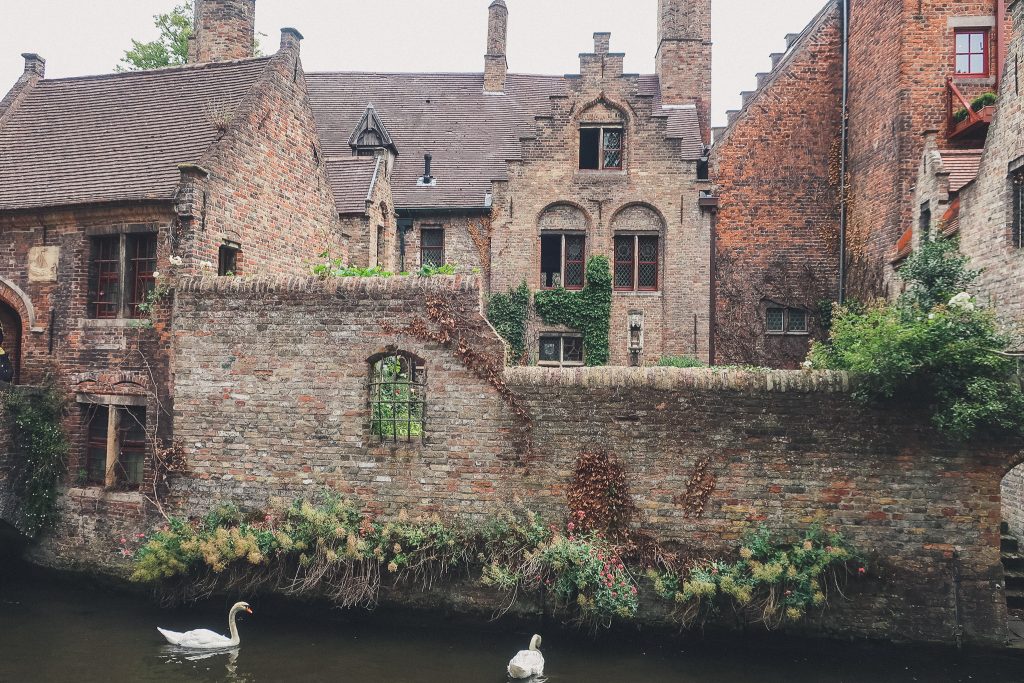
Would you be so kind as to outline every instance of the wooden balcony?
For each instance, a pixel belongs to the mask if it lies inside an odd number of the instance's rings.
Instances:
[[[962,142],[974,141],[983,143],[993,119],[995,111],[995,106],[987,106],[977,111],[972,108],[971,104],[953,82],[953,77],[947,77],[947,140]],[[966,117],[958,122],[955,117],[956,112],[966,110]]]

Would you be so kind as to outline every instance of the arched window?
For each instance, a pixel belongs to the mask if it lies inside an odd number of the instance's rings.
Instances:
[[[371,434],[384,442],[414,441],[423,438],[425,426],[426,372],[422,361],[407,353],[395,351],[376,356],[370,360],[370,394]]]

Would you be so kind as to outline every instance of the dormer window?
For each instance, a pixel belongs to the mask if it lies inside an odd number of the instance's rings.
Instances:
[[[623,166],[624,138],[624,128],[620,125],[588,125],[580,128],[580,170],[622,170]]]

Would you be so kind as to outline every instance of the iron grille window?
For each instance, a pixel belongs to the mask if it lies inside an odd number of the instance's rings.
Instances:
[[[766,329],[768,334],[778,335],[787,334],[806,334],[809,329],[809,319],[808,314],[804,309],[773,307],[769,307],[766,311]]]
[[[584,235],[574,234],[547,234],[541,236],[541,287],[546,290],[561,287],[572,290],[579,290],[583,288],[585,280],[586,239]]]
[[[1014,173],[1011,177],[1012,227],[1012,237],[1013,243],[1016,248],[1024,248],[1024,168]]]
[[[989,75],[989,61],[988,57],[989,43],[989,34],[987,30],[981,29],[957,30],[955,35],[956,61],[956,75],[963,77],[985,77]]]
[[[400,352],[383,356],[371,361],[370,401],[371,415],[371,434],[384,442],[415,441],[424,436],[426,396],[426,370],[414,357]]]
[[[225,277],[236,276],[240,275],[241,250],[239,245],[235,244],[225,244],[219,247],[218,254],[218,276]]]
[[[927,240],[931,230],[932,215],[931,212],[930,202],[925,202],[920,206],[919,229],[919,236],[921,240]]]
[[[122,407],[88,406],[88,425],[84,474],[87,484],[107,485],[107,453],[113,447],[117,452],[117,461],[113,465],[113,486],[125,488],[138,488],[143,482],[147,438],[146,433],[146,410],[141,407]],[[115,432],[111,431],[111,417],[117,422]],[[116,432],[116,442],[112,444],[111,439]]]
[[[120,270],[121,260],[119,235],[94,239],[92,244],[91,291],[91,315],[96,318],[116,318],[120,312]]]
[[[580,128],[580,170],[621,170],[623,166],[624,140],[624,129],[620,126],[606,127],[595,126]]]
[[[439,227],[421,228],[420,243],[420,260],[421,266],[427,266],[440,267],[444,265],[445,261],[445,256],[444,249],[445,245],[444,236],[444,229]]]
[[[584,364],[584,357],[583,340],[581,336],[572,334],[542,334],[539,339],[538,361],[542,365],[576,366]]]
[[[614,288],[619,291],[657,291],[659,284],[659,238],[655,236],[631,235],[621,235],[614,238]]]
[[[130,298],[128,304],[130,318],[141,316],[140,304],[146,303],[149,293],[155,288],[155,280],[153,275],[156,270],[157,242],[155,235],[130,236],[127,242],[128,271],[131,284]]]

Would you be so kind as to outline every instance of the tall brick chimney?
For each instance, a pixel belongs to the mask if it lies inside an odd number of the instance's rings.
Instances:
[[[255,20],[255,0],[195,0],[195,28],[189,43],[189,63],[201,63],[250,58],[254,56]]]
[[[656,57],[656,65],[661,84],[663,104],[672,105],[696,104],[705,144],[710,143],[711,65],[712,48],[711,37],[711,0],[659,0],[658,15],[658,49]]]
[[[37,54],[33,53],[21,53],[24,60],[24,75],[27,77],[34,77],[45,78],[45,68],[46,60]]]
[[[500,93],[504,91],[508,68],[506,55],[507,41],[508,10],[504,0],[493,0],[489,8],[487,50],[485,57],[484,86],[484,92]]]

